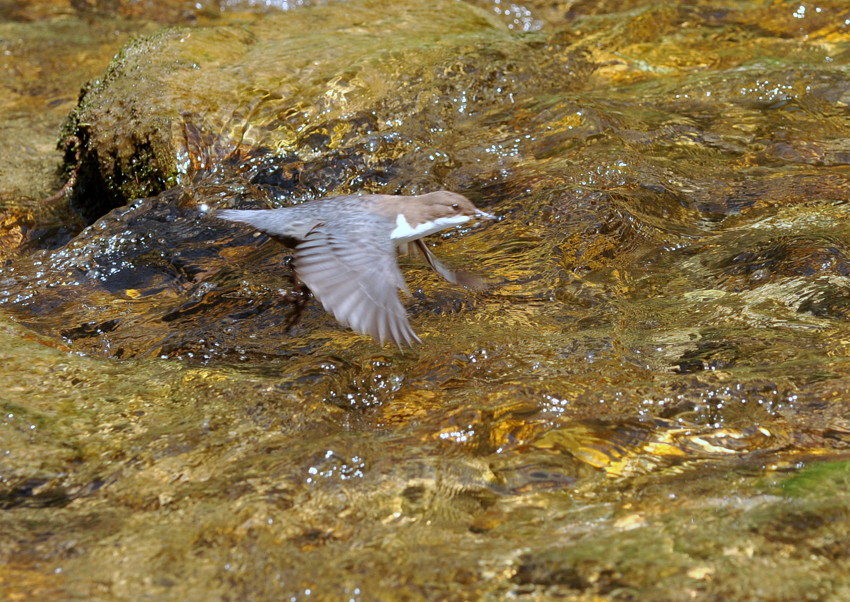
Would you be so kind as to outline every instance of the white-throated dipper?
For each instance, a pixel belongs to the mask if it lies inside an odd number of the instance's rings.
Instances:
[[[483,281],[474,275],[448,269],[433,256],[421,240],[424,236],[479,218],[495,219],[492,215],[479,210],[464,196],[448,191],[439,191],[417,196],[367,195],[346,195],[314,200],[290,207],[267,210],[219,210],[214,216],[225,220],[246,223],[296,249],[293,263],[296,276],[306,284],[327,311],[343,324],[362,334],[369,334],[383,343],[387,339],[399,346],[421,341],[412,329],[398,294],[398,289],[408,291],[397,261],[397,250],[406,251],[410,242],[422,254],[434,270],[449,282],[475,287]]]

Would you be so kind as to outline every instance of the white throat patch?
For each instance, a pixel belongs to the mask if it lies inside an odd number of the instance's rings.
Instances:
[[[431,221],[424,222],[413,228],[403,214],[399,213],[397,217],[395,229],[391,233],[391,239],[397,243],[409,242],[456,225],[462,224],[470,220],[470,216],[462,215],[441,218]]]

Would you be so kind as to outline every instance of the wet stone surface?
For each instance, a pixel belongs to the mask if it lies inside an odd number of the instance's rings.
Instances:
[[[843,4],[699,2],[681,6],[639,2],[526,2],[353,2],[208,7],[184,15],[173,2],[151,3],[166,31],[135,20],[132,3],[88,4],[72,13],[48,3],[11,7],[8,17],[29,42],[4,43],[16,106],[0,105],[41,139],[61,122],[54,110],[50,127],[22,109],[52,73],[63,99],[77,96],[60,63],[44,62],[32,39],[83,15],[97,10],[143,36],[90,60],[102,66],[81,96],[59,135],[73,190],[47,203],[38,200],[61,180],[46,167],[61,156],[7,152],[0,160],[22,176],[0,181],[0,358],[0,593],[9,598],[305,599],[840,600],[850,597],[848,482],[850,343],[848,316],[850,16]],[[414,258],[400,260],[411,294],[404,303],[423,344],[403,352],[345,330],[310,299],[297,320],[289,251],[263,234],[213,218],[215,209],[287,206],[323,196],[361,192],[415,194],[441,188],[459,191],[501,219],[431,236],[427,243],[449,265],[486,274],[490,287],[476,292],[446,283]]]

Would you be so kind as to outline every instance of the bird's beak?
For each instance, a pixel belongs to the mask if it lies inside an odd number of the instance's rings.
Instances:
[[[477,210],[475,217],[482,219],[496,220],[497,216],[490,214],[480,210]]]

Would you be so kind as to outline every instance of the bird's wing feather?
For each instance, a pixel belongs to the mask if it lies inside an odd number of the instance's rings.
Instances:
[[[358,228],[330,227],[320,223],[308,232],[305,238],[295,249],[294,267],[299,277],[313,292],[327,311],[331,313],[342,323],[361,333],[368,333],[383,343],[387,339],[399,346],[421,342],[411,327],[398,294],[398,289],[405,289],[405,283],[397,264],[395,248],[389,236],[375,236],[372,230],[369,236],[359,236]]]
[[[432,268],[441,276],[450,283],[460,285],[475,290],[484,290],[487,286],[487,282],[480,276],[471,272],[460,270],[452,270],[439,261],[430,251],[422,239],[413,240],[413,246],[426,260]]]

